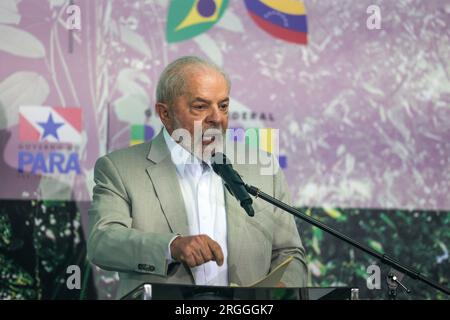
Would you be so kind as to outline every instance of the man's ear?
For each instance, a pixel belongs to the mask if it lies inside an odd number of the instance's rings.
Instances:
[[[169,129],[172,127],[172,121],[171,110],[170,112],[169,107],[167,104],[161,103],[159,103],[159,102],[155,104],[155,109],[165,127]]]

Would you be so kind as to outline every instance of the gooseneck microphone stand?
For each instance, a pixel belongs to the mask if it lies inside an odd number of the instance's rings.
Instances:
[[[450,296],[450,290],[433,281],[430,280],[408,266],[403,265],[397,261],[385,254],[382,254],[362,244],[339,232],[319,221],[309,216],[300,210],[294,208],[261,191],[257,188],[251,185],[244,184],[248,193],[269,203],[311,224],[349,244],[380,260],[385,264],[409,276],[414,279],[421,281],[434,288]],[[395,299],[396,293],[392,288],[399,284],[409,293],[411,291],[406,288],[399,282],[398,278],[395,274],[389,273],[388,278],[388,283],[394,283],[394,286],[390,286],[389,297],[391,299]]]

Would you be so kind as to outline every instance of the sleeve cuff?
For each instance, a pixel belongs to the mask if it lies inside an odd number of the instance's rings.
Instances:
[[[177,261],[173,259],[172,256],[171,252],[170,247],[173,241],[177,238],[181,236],[182,235],[178,234],[175,236],[169,241],[166,253],[166,259],[168,264],[175,262]]]

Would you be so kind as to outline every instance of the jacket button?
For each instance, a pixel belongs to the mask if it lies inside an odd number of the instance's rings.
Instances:
[[[146,264],[138,264],[138,270],[144,270],[150,272],[156,271],[155,270],[155,266]]]

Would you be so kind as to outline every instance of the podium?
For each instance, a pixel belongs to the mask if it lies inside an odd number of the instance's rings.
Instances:
[[[125,300],[358,300],[358,289],[347,287],[333,287],[317,288],[313,287],[291,288],[267,288],[235,287],[202,286],[188,285],[150,283],[144,283],[120,299]]]

